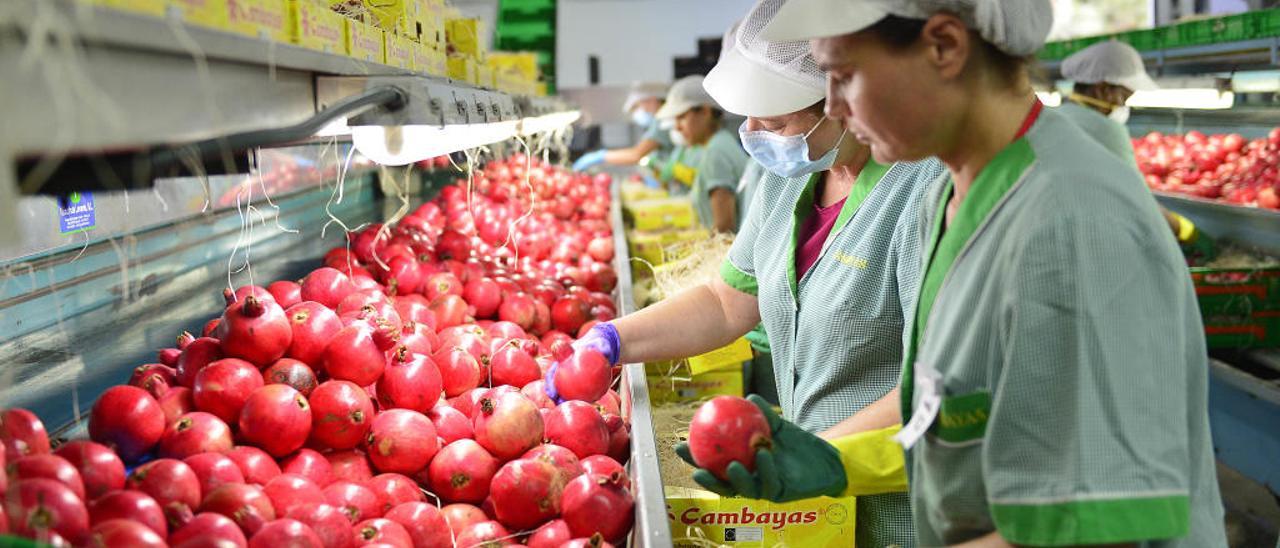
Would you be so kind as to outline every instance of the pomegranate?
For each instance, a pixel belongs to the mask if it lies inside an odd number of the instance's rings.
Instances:
[[[490,338],[506,340],[527,338],[527,334],[521,327],[511,322],[505,321],[497,321],[490,325],[486,330]]]
[[[479,387],[469,391],[462,395],[449,401],[450,405],[468,417],[473,417],[480,401],[491,390],[483,387]]]
[[[68,462],[77,470],[84,484],[84,500],[93,500],[108,492],[122,488],[125,481],[125,467],[120,458],[106,446],[86,440],[72,440],[61,445],[54,453]]]
[[[500,286],[492,280],[485,278],[471,280],[465,284],[462,297],[475,309],[474,315],[478,318],[490,318],[494,316],[502,302],[502,292]]]
[[[450,294],[441,296],[431,301],[429,305],[431,312],[435,315],[439,328],[445,328],[462,324],[466,322],[467,306],[465,301],[461,296]]]
[[[522,387],[541,378],[542,373],[537,363],[530,354],[517,347],[505,344],[501,349],[494,353],[490,361],[492,383],[496,385],[503,384]]]
[[[389,298],[404,324],[411,322],[427,325],[434,325],[434,314],[430,312],[428,305],[429,301],[420,295],[404,295],[402,294]]]
[[[220,316],[219,318],[214,318],[205,323],[201,331],[202,337],[213,337],[216,331],[221,320]]]
[[[443,439],[446,445],[460,439],[468,439],[473,437],[472,421],[468,416],[447,405],[437,405],[426,414],[435,427],[437,435]]]
[[[555,329],[567,333],[576,333],[581,326],[591,318],[591,306],[574,296],[566,296],[556,301],[551,308],[551,314],[552,324]]]
[[[351,294],[340,303],[336,311],[344,326],[356,323],[364,323],[372,326],[380,320],[392,326],[395,331],[400,331],[403,326],[403,322],[394,306],[382,291],[375,289],[363,289]]]
[[[500,544],[499,539],[505,539],[511,535],[505,527],[496,521],[482,521],[463,528],[456,536],[456,546],[481,546],[485,547]]]
[[[612,260],[614,255],[614,243],[611,237],[602,236],[593,239],[588,243],[587,252],[593,259],[602,263],[606,263]]]
[[[301,284],[290,280],[281,280],[272,283],[267,286],[267,290],[281,308],[287,309],[302,301],[301,294]]]
[[[550,331],[553,327],[551,322],[550,307],[540,300],[533,300],[534,308],[535,312],[533,325],[529,332],[534,335],[541,336]]]
[[[239,418],[239,434],[244,441],[258,446],[274,457],[282,457],[299,449],[306,441],[312,425],[312,414],[308,400],[289,385],[276,384],[260,387],[246,401]]]
[[[92,525],[111,520],[123,519],[133,521],[144,525],[163,537],[168,535],[168,528],[165,515],[159,504],[150,496],[139,491],[125,490],[114,490],[91,502],[88,509]]]
[[[407,476],[395,473],[385,473],[374,477],[364,484],[368,488],[380,497],[381,514],[387,512],[393,507],[408,502],[422,502],[427,499],[417,484]]]
[[[8,480],[13,483],[27,479],[40,478],[54,480],[66,486],[81,500],[85,500],[85,486],[78,470],[67,460],[59,456],[51,454],[37,454],[22,457],[8,464],[7,469]]]
[[[171,548],[194,547],[211,547],[234,546],[238,548],[247,548],[246,538],[240,527],[232,520],[220,514],[207,512],[195,515],[188,523],[174,530],[168,540]]]
[[[547,443],[533,448],[520,457],[522,459],[537,460],[553,465],[561,475],[563,479],[562,484],[584,473],[584,469],[580,464],[579,458],[570,450],[558,445]]]
[[[335,449],[350,449],[359,444],[367,435],[374,413],[372,402],[362,388],[354,383],[338,380],[321,383],[313,392],[309,400],[312,410],[311,440],[324,447]]]
[[[197,454],[209,452],[219,453],[231,449],[233,445],[231,430],[222,420],[210,413],[202,412],[192,412],[182,416],[168,426],[161,438],[158,451],[159,456],[177,459],[183,459]]]
[[[4,501],[4,511],[8,518],[8,523],[13,533],[28,538],[36,538],[51,532],[73,543],[79,543],[89,532],[89,516],[84,504],[69,487],[55,480],[44,478],[33,478],[16,481],[12,484]]]
[[[220,343],[217,339],[209,337],[202,337],[190,343],[183,351],[179,358],[176,368],[177,381],[179,385],[189,388],[193,386],[198,373],[210,364],[224,358]]]
[[[386,287],[388,294],[403,294],[417,292],[422,284],[421,274],[416,259],[403,256],[397,256],[392,258],[387,262],[388,266],[387,273],[380,278]]]
[[[588,474],[603,476],[611,476],[614,474],[620,474],[622,478],[622,483],[626,485],[630,485],[630,481],[624,467],[616,460],[608,456],[602,455],[595,455],[584,458],[580,461],[581,467],[584,472]]]
[[[282,518],[269,522],[250,538],[248,548],[323,548],[323,543],[319,536],[308,526],[297,520]]]
[[[244,475],[239,466],[231,458],[219,453],[208,452],[192,455],[182,460],[189,466],[196,475],[199,480],[201,488],[201,493],[210,493],[219,486],[229,483],[245,483]]]
[[[559,515],[559,504],[561,493],[566,483],[562,473],[557,467],[545,461],[529,459],[518,459],[506,463],[493,477],[490,488],[497,521],[516,530],[531,529]]]
[[[598,533],[588,537],[575,538],[563,544],[559,548],[614,548],[614,545],[604,540],[602,536]]]
[[[381,518],[363,520],[353,528],[354,541],[357,545],[362,546],[381,543],[393,546],[409,547],[413,545],[410,535],[404,526],[394,521]]]
[[[297,475],[309,479],[316,485],[322,488],[332,482],[332,471],[328,460],[318,452],[312,449],[304,448],[292,455],[280,461],[283,474]]]
[[[403,332],[400,339],[400,345],[407,347],[410,352],[430,356],[438,342],[434,333],[424,324],[413,322],[406,322]]]
[[[346,481],[363,484],[372,478],[373,474],[369,461],[361,451],[353,449],[351,450],[330,453],[325,456],[330,464],[333,481]]]
[[[697,464],[719,478],[727,481],[726,469],[731,462],[738,461],[749,470],[753,470],[757,449],[771,447],[772,434],[766,418],[756,405],[743,398],[728,396],[718,396],[700,406],[690,423],[688,441],[691,455]]]
[[[312,502],[299,504],[290,508],[286,513],[287,518],[296,520],[309,526],[319,537],[325,548],[346,548],[352,545],[351,530],[352,524],[347,516],[338,507],[322,502]]]
[[[620,462],[625,462],[628,460],[630,448],[630,435],[629,424],[625,422],[622,418],[616,415],[607,415],[604,417],[606,426],[610,432],[609,443],[609,448],[606,454],[612,458]]]
[[[251,536],[263,527],[266,523],[275,519],[276,515],[270,499],[265,495],[262,488],[256,485],[240,484],[224,484],[205,496],[200,508],[200,512],[210,512],[220,514],[230,518],[245,532],[246,536]]]
[[[581,401],[570,400],[563,403],[549,413],[545,425],[545,436],[548,442],[560,445],[569,449],[580,458],[606,453],[609,446],[609,435],[604,420],[594,406]]]
[[[212,414],[227,424],[235,424],[241,408],[252,393],[263,385],[262,376],[254,365],[244,360],[233,358],[227,358],[211,363],[197,374],[193,389],[193,401],[198,409]]]
[[[471,251],[471,243],[469,238],[453,230],[445,230],[440,236],[438,240],[437,247],[440,259],[447,259],[464,260],[470,257]]]
[[[452,398],[460,395],[479,386],[482,380],[480,369],[477,359],[464,349],[459,347],[441,348],[431,359],[437,367],[442,380],[442,385],[445,396]]]
[[[441,513],[450,529],[455,535],[471,525],[491,519],[479,508],[470,504],[458,503],[443,506],[441,509]]]
[[[226,308],[241,301],[251,296],[259,300],[275,300],[273,295],[266,289],[262,287],[254,285],[246,285],[238,288],[233,292],[229,289],[223,289],[223,295]]]
[[[156,445],[165,429],[164,413],[153,397],[144,390],[131,386],[113,386],[105,391],[94,404],[90,414],[89,433],[92,440],[112,448],[126,461],[134,461],[149,451]],[[40,452],[48,453],[47,438]]]
[[[622,475],[618,474],[607,476],[585,474],[573,480],[564,488],[561,501],[562,517],[575,537],[586,537],[597,533],[610,541],[620,541],[632,527],[633,519],[634,500]]]
[[[258,448],[250,446],[237,446],[223,453],[228,457],[239,467],[247,483],[259,485],[264,485],[281,474],[281,469],[268,453]]]
[[[196,411],[193,396],[193,392],[190,388],[184,387],[174,387],[156,400],[163,411],[166,425],[175,421],[185,414]]]
[[[337,307],[343,298],[356,290],[348,276],[336,269],[325,266],[312,271],[303,281],[300,290],[300,298],[304,301],[314,301],[332,309]]]
[[[436,364],[425,355],[410,353],[408,347],[400,346],[389,361],[377,385],[378,400],[382,409],[402,408],[422,413],[428,412],[440,399],[442,392],[442,379]]]
[[[95,524],[90,534],[88,545],[105,547],[114,546],[127,546],[131,548],[168,548],[162,535],[140,523],[125,519],[112,519]]]
[[[405,528],[411,539],[413,548],[453,548],[453,538],[448,525],[441,511],[434,506],[424,502],[406,502],[395,506],[386,513],[384,517],[401,525]]]
[[[324,496],[320,487],[310,480],[301,476],[290,474],[282,474],[269,481],[263,488],[263,493],[267,496],[278,515],[284,515],[294,506],[298,504],[324,500]]]
[[[572,535],[566,522],[561,519],[557,519],[548,522],[539,527],[529,538],[526,544],[528,548],[558,548],[571,540]]]
[[[259,367],[265,367],[282,357],[289,348],[292,341],[292,329],[279,304],[270,299],[260,299],[251,295],[227,308],[218,327],[217,333],[224,356],[243,359]]]
[[[362,387],[374,383],[382,374],[386,364],[385,352],[394,344],[395,340],[385,338],[386,330],[372,328],[365,324],[357,323],[343,328],[334,335],[324,351],[322,361],[325,372],[333,379],[350,381]]]
[[[143,492],[151,496],[172,519],[198,507],[201,499],[200,481],[192,469],[181,460],[161,458],[142,465],[135,469],[126,481],[126,488]]]
[[[365,446],[365,450],[371,462],[379,471],[409,474],[416,472],[424,468],[439,449],[434,426],[426,416],[420,413],[406,409],[390,409],[378,414],[374,419]]]
[[[506,295],[498,310],[498,316],[500,320],[514,323],[525,331],[530,331],[535,325],[535,316],[537,312],[534,299],[526,294],[522,293]]]
[[[151,364],[144,364],[135,368],[128,383],[129,385],[147,389],[148,379],[158,376],[163,386],[168,387],[177,386],[177,370],[170,366],[160,363],[155,363]],[[152,390],[147,390],[152,393],[155,394]]]
[[[517,392],[502,394],[496,397],[486,396],[480,400],[473,422],[476,441],[497,458],[504,460],[510,460],[522,454],[541,442],[543,438],[543,424],[535,405]]]
[[[324,349],[335,334],[342,329],[343,325],[337,314],[330,308],[320,303],[312,301],[302,301],[288,308],[285,312],[286,317],[290,324],[292,333],[291,344],[285,355],[314,367],[320,365]]]
[[[427,479],[431,490],[446,501],[459,502],[479,503],[488,495],[491,481],[501,463],[475,441],[468,439],[461,439],[443,447],[430,463],[427,470]]]
[[[612,379],[611,368],[605,357],[599,352],[589,349],[576,350],[567,360],[560,361],[553,378],[558,396],[565,400],[579,400],[587,402],[595,402],[608,392]]]
[[[556,406],[555,402],[545,393],[545,381],[540,379],[531,382],[523,386],[519,392],[532,402],[540,409],[554,409]]]
[[[264,383],[268,385],[275,384],[287,385],[298,391],[304,397],[308,397],[318,383],[314,372],[308,365],[301,361],[290,358],[282,358],[263,371]]]
[[[621,416],[621,402],[617,393],[613,390],[609,390],[595,404],[600,411],[602,415],[614,415]]]
[[[336,481],[323,489],[323,493],[327,503],[336,507],[343,512],[352,523],[382,516],[378,496],[370,489],[358,483],[346,481]]]

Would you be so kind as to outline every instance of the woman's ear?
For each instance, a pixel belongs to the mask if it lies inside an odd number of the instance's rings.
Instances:
[[[939,12],[929,18],[922,29],[919,43],[924,47],[928,62],[936,68],[940,77],[944,79],[955,79],[961,76],[974,51],[974,37],[964,22],[954,15]]]

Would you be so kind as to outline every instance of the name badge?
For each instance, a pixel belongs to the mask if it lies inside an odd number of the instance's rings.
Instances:
[[[914,375],[914,388],[917,399],[910,421],[892,438],[906,449],[910,449],[921,439],[938,416],[942,400],[942,376],[937,370],[923,362],[916,362],[913,369]]]

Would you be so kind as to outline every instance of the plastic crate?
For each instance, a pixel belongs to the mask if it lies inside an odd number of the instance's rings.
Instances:
[[[1280,267],[1268,267],[1249,269],[1219,269],[1194,267],[1191,272],[1205,328],[1207,345],[1211,348],[1259,348],[1280,347]]]
[[[1280,36],[1280,9],[1270,9],[1268,10],[1262,10],[1246,14],[1254,19],[1254,25],[1259,37],[1269,37]]]
[[[1259,19],[1248,14],[1243,14],[1181,23],[1163,28],[1160,39],[1164,47],[1173,48],[1248,40],[1260,36],[1260,32],[1256,27]]]
[[[554,13],[556,6],[556,0],[500,0],[499,5],[499,10],[500,16],[511,13],[528,14],[541,14]]]
[[[1158,50],[1163,46],[1162,41],[1162,33],[1155,29],[1147,30],[1133,31],[1119,34],[1114,37],[1118,40],[1129,44],[1139,51],[1145,51]]]

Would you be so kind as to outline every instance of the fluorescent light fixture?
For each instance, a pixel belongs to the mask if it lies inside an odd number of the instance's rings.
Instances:
[[[581,112],[577,110],[572,110],[524,118],[520,123],[519,133],[526,136],[559,130],[572,124],[581,118]]]
[[[1042,91],[1037,91],[1036,95],[1045,106],[1050,107],[1057,107],[1061,105],[1062,101],[1062,95],[1055,91],[1048,92]]]
[[[1253,71],[1247,72],[1237,73],[1231,76],[1231,89],[1236,92],[1243,93],[1267,93],[1280,91],[1280,72],[1274,71]]]
[[[1127,106],[1143,108],[1194,109],[1203,110],[1209,110],[1230,109],[1234,104],[1234,93],[1230,91],[1222,91],[1210,88],[1177,88],[1135,92],[1127,102]]]
[[[518,123],[512,121],[475,124],[465,124],[438,126],[420,125],[387,126],[373,125],[351,126],[353,145],[363,155],[381,165],[400,166],[458,151],[500,142],[515,136]]]
[[[351,135],[351,129],[347,124],[347,117],[339,117],[328,123],[315,134],[318,137],[338,137]]]

